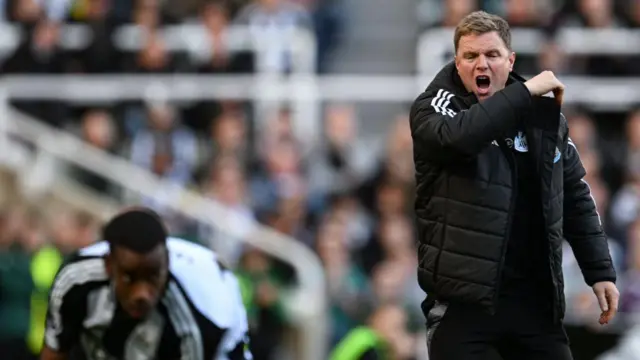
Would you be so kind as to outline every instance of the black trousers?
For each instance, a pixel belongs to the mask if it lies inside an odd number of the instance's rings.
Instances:
[[[491,315],[480,309],[468,305],[436,303],[427,313],[427,337],[430,360],[572,360],[568,337],[562,325],[553,322],[551,314],[519,302],[501,302],[495,315]]]

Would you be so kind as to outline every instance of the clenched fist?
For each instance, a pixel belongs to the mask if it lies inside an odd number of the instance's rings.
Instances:
[[[525,82],[524,84],[528,89],[532,96],[541,96],[546,94],[550,92],[553,92],[555,98],[559,104],[563,104],[562,103],[564,92],[565,87],[556,77],[551,71],[544,71],[531,79]]]

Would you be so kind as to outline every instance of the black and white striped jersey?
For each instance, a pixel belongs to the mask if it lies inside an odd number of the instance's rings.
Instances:
[[[101,242],[79,251],[77,256],[63,266],[57,274],[50,296],[45,336],[45,346],[57,351],[67,352],[79,346],[88,360],[246,360],[252,358],[248,348],[248,330],[246,312],[243,305],[238,282],[234,274],[220,265],[215,254],[208,249],[181,239],[171,238],[167,242],[170,262],[170,277],[166,290],[159,304],[145,320],[135,321],[125,315],[117,302],[105,269],[103,257],[108,251],[108,243]]]

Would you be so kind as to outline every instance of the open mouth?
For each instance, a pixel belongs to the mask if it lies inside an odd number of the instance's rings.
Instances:
[[[489,89],[491,81],[489,77],[484,75],[481,75],[476,77],[476,84],[478,88],[478,89],[483,90],[485,91]]]

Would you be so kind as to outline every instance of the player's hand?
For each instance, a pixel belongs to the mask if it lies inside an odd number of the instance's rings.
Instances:
[[[602,325],[606,324],[613,319],[617,312],[619,300],[619,292],[615,284],[609,281],[602,281],[593,285],[593,290],[598,300],[599,305],[602,312],[600,316],[599,323]]]
[[[564,93],[565,86],[557,79],[553,72],[549,71],[543,71],[543,72],[529,80],[524,83],[528,89],[532,96],[541,96],[553,91],[554,96],[558,103],[558,104],[562,104]]]

